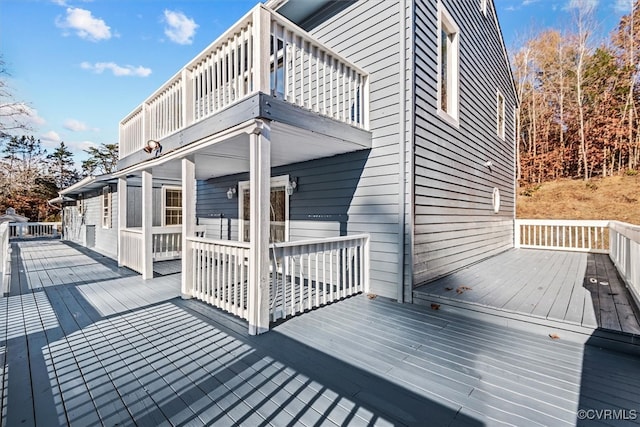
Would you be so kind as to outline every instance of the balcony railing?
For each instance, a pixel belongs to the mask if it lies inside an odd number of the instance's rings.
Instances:
[[[262,5],[258,5],[247,14],[120,122],[120,158],[142,149],[148,139],[160,140],[194,123],[209,117],[252,94],[263,92],[314,112],[362,128],[368,128],[368,74],[361,69],[319,42],[285,18]]]
[[[616,221],[547,220],[530,219],[517,219],[515,223],[515,247],[603,253],[607,253],[630,291],[638,307],[640,307],[640,226]]]
[[[348,296],[368,291],[369,273],[369,236],[359,235],[315,240],[270,244],[271,267],[270,272],[270,316],[273,321],[327,304]],[[200,238],[187,238],[187,249],[193,253],[193,281],[192,296],[247,320],[250,312],[248,297],[249,255],[250,243]]]
[[[14,223],[9,223],[9,238],[21,238],[44,237],[59,237],[59,232],[62,226],[61,222],[25,222],[23,223],[18,222]]]

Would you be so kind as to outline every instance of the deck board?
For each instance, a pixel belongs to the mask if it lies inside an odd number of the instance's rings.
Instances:
[[[244,322],[197,300],[180,300],[180,274],[145,280],[109,260],[64,243],[21,242],[13,253],[23,258],[10,294],[0,302],[0,315],[7,368],[3,372],[1,425],[51,425],[117,425],[161,426],[178,425],[302,425],[445,425],[475,426],[500,424],[531,425],[577,425],[577,408],[633,408],[640,406],[640,358],[565,339],[552,340],[545,334],[527,332],[449,311],[396,303],[383,298],[352,297],[277,323],[268,334],[250,338]],[[469,272],[463,280],[474,289],[462,292],[461,297],[478,299],[507,286],[492,277],[482,279]],[[492,269],[503,267],[508,277],[519,277],[518,257],[512,254],[507,266],[495,259]],[[521,300],[524,294],[512,289],[511,297]],[[539,293],[537,288],[528,288],[529,296]],[[492,289],[483,295],[483,283]],[[538,272],[539,279],[548,276],[548,272]]]
[[[449,304],[456,307],[496,314],[507,319],[531,319],[532,323],[553,325],[558,326],[564,324],[571,330],[582,330],[587,333],[598,328],[607,331],[614,331],[640,335],[640,317],[628,292],[607,255],[601,254],[523,249],[514,249],[468,267],[436,281],[414,289],[414,298],[416,302]],[[472,288],[459,293],[454,290],[465,285]]]

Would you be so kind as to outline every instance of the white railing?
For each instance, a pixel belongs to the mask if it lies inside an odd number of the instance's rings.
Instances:
[[[271,244],[271,287],[270,310],[272,321],[321,306],[348,296],[368,291],[369,276],[369,235],[359,235],[327,239]]]
[[[609,247],[609,235],[608,231],[609,221],[556,220],[528,219],[516,219],[515,224],[515,247],[587,252],[608,253]]]
[[[27,222],[23,223],[9,223],[9,238],[54,237],[58,237],[61,229],[61,222]]]
[[[182,249],[182,228],[181,224],[176,226],[152,227],[152,245],[153,261],[156,261],[180,258]]]
[[[630,224],[616,221],[611,221],[609,226],[610,232],[610,250],[609,254],[620,275],[626,283],[637,304],[640,308],[640,226]]]
[[[141,273],[143,269],[143,253],[142,249],[143,245],[143,236],[142,229],[138,228],[129,228],[127,229],[122,229],[119,235],[121,256],[120,259],[120,263],[124,266]]]
[[[121,159],[142,149],[148,139],[159,140],[224,109],[249,95],[261,92],[269,94],[322,115],[362,128],[368,128],[368,74],[332,50],[324,46],[303,30],[280,15],[259,4],[207,48],[120,122],[120,136],[119,155]]]
[[[9,278],[4,276],[9,273],[10,259],[10,254],[9,231],[9,224],[6,222],[0,224],[0,288],[4,293],[4,289],[5,280]]]
[[[248,271],[249,243],[224,240],[217,240],[193,237],[195,238],[187,238],[187,250],[192,251],[193,259],[193,292],[192,296],[244,319],[248,321],[247,297],[248,293],[247,284]]]

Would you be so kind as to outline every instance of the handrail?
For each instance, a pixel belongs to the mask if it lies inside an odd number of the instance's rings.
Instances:
[[[640,309],[640,226],[618,221],[611,221],[609,226],[610,234],[610,250],[609,255],[620,275],[626,284],[637,305]]]
[[[368,129],[368,102],[369,80],[366,72],[333,50],[323,45],[304,30],[262,4],[258,4],[154,92],[120,122],[120,159],[141,150],[148,139],[161,140],[258,92],[268,93],[285,101],[360,128]]]

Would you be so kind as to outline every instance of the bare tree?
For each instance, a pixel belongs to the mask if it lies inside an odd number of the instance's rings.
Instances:
[[[7,81],[9,74],[5,66],[2,56],[0,56],[0,141],[10,137],[12,132],[17,131],[27,131],[31,130],[28,124],[28,120],[31,115],[31,109],[25,103],[16,101],[10,88]]]

